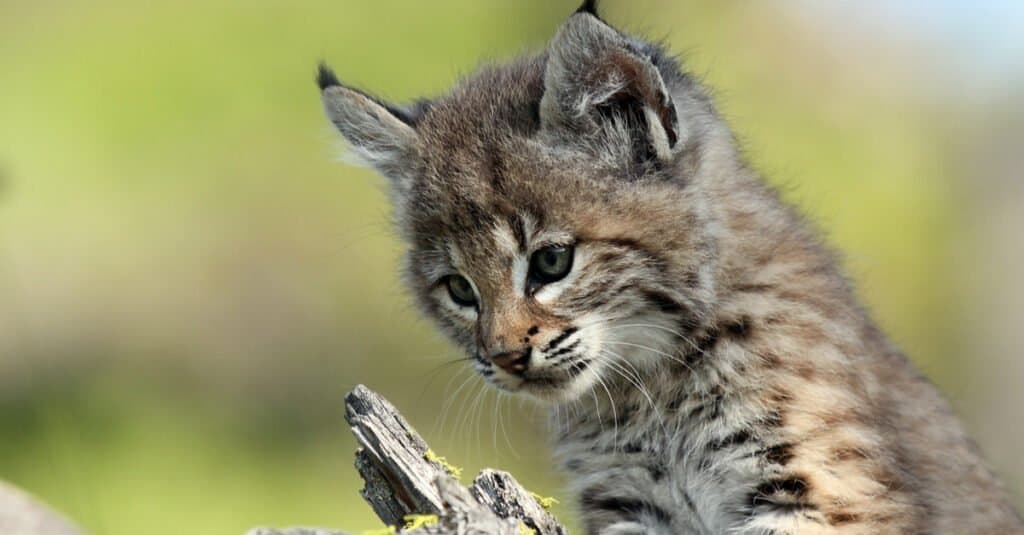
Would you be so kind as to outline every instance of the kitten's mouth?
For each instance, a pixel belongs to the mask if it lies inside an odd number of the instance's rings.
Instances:
[[[593,372],[593,360],[582,356],[556,367],[528,370],[521,375],[509,380],[496,379],[492,377],[490,382],[497,387],[508,391],[530,395],[545,400],[573,398],[578,383],[587,382],[581,380],[581,376]]]

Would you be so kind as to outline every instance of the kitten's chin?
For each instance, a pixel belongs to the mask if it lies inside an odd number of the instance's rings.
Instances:
[[[538,376],[521,378],[517,378],[514,384],[496,381],[491,382],[492,386],[504,391],[534,399],[543,403],[552,404],[564,403],[574,401],[591,392],[598,383],[598,370],[591,368],[587,368],[574,375],[554,377]]]

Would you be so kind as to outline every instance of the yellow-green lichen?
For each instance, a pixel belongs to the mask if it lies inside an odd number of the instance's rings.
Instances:
[[[461,478],[462,473],[462,469],[448,462],[445,457],[436,455],[430,448],[424,454],[424,458],[429,461],[439,465],[450,475],[456,478]]]
[[[528,527],[525,523],[521,522],[518,524],[518,528],[520,535],[536,535],[536,530]]]
[[[546,510],[548,510],[556,504],[561,503],[556,498],[552,497],[545,497],[531,491],[531,496],[537,501],[539,505]]]
[[[437,515],[429,514],[424,515],[422,514],[410,514],[403,517],[405,521],[405,525],[403,526],[403,530],[409,530],[409,531],[417,529],[421,527],[435,525],[439,522],[439,518]]]

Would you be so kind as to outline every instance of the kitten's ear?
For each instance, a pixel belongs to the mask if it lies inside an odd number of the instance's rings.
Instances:
[[[540,111],[543,129],[567,129],[574,134],[612,148],[621,147],[635,158],[669,160],[679,137],[679,125],[675,108],[662,76],[649,57],[635,44],[599,18],[593,8],[593,2],[588,1],[563,24],[550,44]]]
[[[322,100],[327,116],[349,143],[357,156],[392,181],[396,193],[402,194],[411,182],[413,173],[414,149],[418,134],[414,129],[415,119],[410,112],[387,104],[367,94],[341,84],[331,69],[321,62],[318,69],[317,83],[322,92]]]

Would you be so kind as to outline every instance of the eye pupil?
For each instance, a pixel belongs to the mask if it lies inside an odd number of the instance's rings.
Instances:
[[[476,294],[472,286],[466,278],[460,275],[452,275],[447,278],[446,283],[450,296],[455,303],[464,306],[475,306],[477,302]]]

